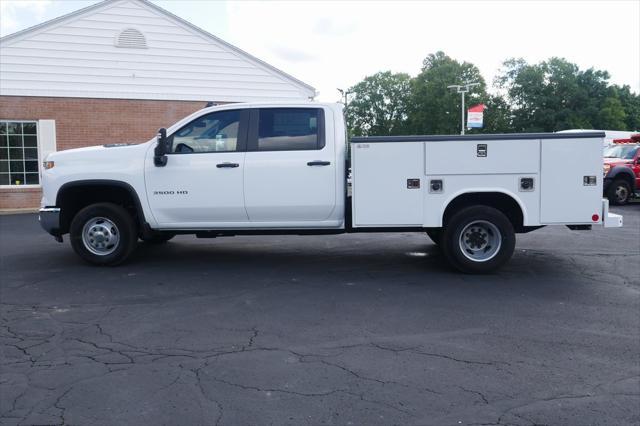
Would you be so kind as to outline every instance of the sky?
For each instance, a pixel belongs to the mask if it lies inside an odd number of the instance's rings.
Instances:
[[[278,68],[315,87],[320,101],[337,101],[340,97],[337,88],[347,89],[368,75],[381,71],[405,72],[413,76],[419,73],[423,59],[429,54],[441,50],[457,60],[470,62],[477,65],[489,86],[506,58],[521,57],[532,64],[554,56],[563,57],[584,69],[592,67],[610,72],[612,83],[629,85],[634,92],[640,93],[640,0],[561,0],[426,1],[245,1],[199,0],[151,0],[156,4]],[[0,0],[0,35],[6,35],[95,3],[97,0]]]

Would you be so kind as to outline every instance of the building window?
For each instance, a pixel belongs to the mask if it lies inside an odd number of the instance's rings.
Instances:
[[[8,121],[0,120],[0,185],[9,185],[13,186],[28,185],[35,185],[39,184],[38,145],[37,124],[35,121]]]

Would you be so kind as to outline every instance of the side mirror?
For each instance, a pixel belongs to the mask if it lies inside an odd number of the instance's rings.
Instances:
[[[156,167],[162,167],[166,166],[168,159],[166,155],[169,149],[166,134],[166,128],[162,128],[158,130],[157,140],[157,144],[154,151],[154,163]]]

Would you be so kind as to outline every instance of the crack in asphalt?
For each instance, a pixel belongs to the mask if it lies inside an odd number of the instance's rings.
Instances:
[[[107,332],[102,324],[88,321],[87,326],[94,326],[98,335],[109,341],[101,344],[85,338],[75,337],[64,337],[61,342],[77,342],[100,352],[91,354],[74,354],[75,357],[88,359],[108,367],[115,365],[140,363],[138,358],[146,356],[155,356],[150,362],[155,362],[168,358],[189,358],[203,362],[205,367],[212,359],[244,353],[264,351],[278,351],[287,352],[297,357],[302,363],[317,363],[340,370],[359,380],[376,384],[381,386],[392,385],[421,390],[432,394],[443,395],[440,391],[424,387],[419,387],[393,380],[384,380],[369,376],[327,359],[337,356],[308,353],[301,353],[287,348],[267,347],[255,347],[256,340],[260,334],[260,330],[255,326],[249,329],[236,330],[240,333],[249,333],[246,344],[237,349],[222,350],[218,348],[199,350],[168,348],[148,348],[117,341],[112,334]],[[214,382],[250,391],[283,393],[306,398],[325,397],[341,393],[355,397],[362,401],[383,406],[403,414],[414,416],[412,412],[385,401],[381,401],[370,398],[363,392],[358,393],[346,388],[337,388],[322,392],[308,392],[272,387],[264,387],[239,383],[214,376],[207,375]],[[343,351],[361,347],[391,352],[398,355],[409,354],[438,358],[471,366],[510,366],[510,363],[501,361],[479,361],[423,350],[418,346],[395,348],[376,342],[366,342],[361,344],[330,346],[324,348],[332,350],[339,349]],[[595,394],[582,394],[580,395],[562,395],[539,399],[507,409],[500,415],[496,424],[503,425],[505,416],[512,415],[535,425],[535,423],[514,411],[538,402],[591,397]],[[38,365],[27,349],[49,342],[60,333],[44,335],[40,334],[38,338],[44,340],[32,342],[29,346],[21,347],[16,344],[5,345],[16,349],[30,361],[31,368],[54,367],[61,364]],[[225,410],[220,402],[210,397],[202,384],[201,367],[192,371],[195,377],[196,384],[204,398],[217,406],[219,414],[214,424],[221,424]],[[60,411],[60,424],[66,424],[65,414],[67,409],[61,402],[78,383],[73,382],[62,394],[58,396],[52,406]],[[6,326],[8,333],[19,342],[24,342],[35,337],[32,333],[21,333]],[[17,401],[23,397],[29,389],[29,384],[26,389],[13,399],[11,409],[1,414],[6,419],[16,410]],[[481,391],[458,386],[462,391],[476,395],[485,404],[489,404],[489,400]],[[124,361],[114,361],[99,359],[106,354],[116,354],[123,357]],[[182,375],[178,375],[171,383],[158,390],[158,392],[174,385]],[[103,374],[79,380],[79,382],[110,374],[111,370]],[[182,353],[167,353],[167,351],[179,351]]]
[[[216,419],[215,424],[217,426],[221,423],[224,413],[224,409],[221,403],[214,399],[211,399],[206,392],[203,387],[200,375],[200,369],[195,369],[191,370],[194,374],[196,379],[196,383],[203,397],[207,400],[214,403],[218,408],[219,413]]]
[[[413,415],[413,413],[383,401],[379,401],[366,398],[363,393],[358,393],[344,389],[335,389],[323,392],[302,392],[279,388],[263,388],[258,386],[241,384],[222,379],[214,376],[209,376],[215,381],[230,386],[239,388],[245,390],[260,392],[264,393],[268,395],[271,393],[281,393],[303,397],[307,398],[324,397],[330,396],[336,394],[341,393],[356,397],[365,402],[382,405],[404,414]]]
[[[531,426],[548,426],[546,423],[539,423],[520,414],[513,412],[533,405],[542,402],[548,402],[568,400],[576,400],[588,398],[592,398],[604,395],[616,396],[619,393],[603,393],[599,394],[594,392],[593,393],[575,394],[564,394],[545,397],[538,397],[521,404],[507,408],[500,414],[495,422],[477,423],[479,425],[507,425],[511,423],[504,423],[504,418],[509,415],[511,415],[525,421]],[[594,389],[598,388],[632,378],[639,377],[635,375],[619,379],[613,382],[603,383],[595,386]],[[640,392],[630,394],[630,396],[640,396]],[[471,391],[461,387],[460,388],[466,391]]]
[[[461,390],[478,395],[480,397],[484,404],[489,404],[489,402],[485,395],[481,392],[476,390],[468,389],[462,386],[458,386]]]
[[[72,342],[74,341],[100,351],[96,354],[77,354],[73,356],[87,359],[108,367],[124,364],[137,364],[140,356],[155,356],[151,362],[174,357],[190,358],[204,362],[205,367],[210,360],[237,354],[264,351],[278,351],[287,352],[297,357],[302,363],[317,363],[340,370],[359,380],[373,383],[381,386],[392,385],[421,390],[433,394],[442,395],[440,391],[424,387],[420,387],[393,380],[385,380],[365,375],[338,363],[325,359],[335,356],[309,353],[301,353],[290,349],[273,347],[256,347],[255,342],[260,334],[259,328],[244,329],[238,332],[250,332],[246,344],[237,349],[222,350],[218,348],[203,350],[180,349],[180,353],[167,353],[162,351],[177,349],[173,348],[154,348],[142,347],[116,341],[111,333],[106,332],[102,324],[93,323],[98,335],[106,338],[108,343],[98,343],[81,337],[65,337],[63,341]],[[361,401],[381,405],[406,415],[414,415],[410,411],[384,401],[380,401],[367,397],[365,393],[354,392],[348,388],[339,388],[321,392],[307,392],[288,389],[258,386],[239,383],[213,376],[208,376],[215,382],[245,390],[291,394],[300,397],[325,397],[340,393],[356,397]],[[353,345],[331,346],[327,349],[337,349],[348,350],[361,347],[391,352],[397,354],[412,354],[443,359],[472,366],[484,366],[509,365],[509,363],[498,361],[481,361],[465,359],[444,354],[424,351],[418,346],[399,348],[389,347],[375,341]],[[193,370],[200,393],[209,401],[217,405],[219,414],[215,424],[221,423],[224,410],[220,402],[210,397],[203,386],[200,368]],[[65,407],[61,406],[61,401],[76,384],[72,384],[56,401],[53,406],[61,411],[61,420],[64,425]],[[116,354],[123,357],[125,361],[114,361],[99,359],[106,354]],[[482,392],[459,387],[464,391],[473,393],[479,396],[485,404],[489,403]],[[27,390],[17,397],[9,413],[15,411],[15,402],[25,394]],[[23,338],[12,329],[10,333],[19,340]],[[170,387],[179,380],[180,374],[170,384],[162,389]],[[30,356],[26,351],[21,350],[25,356]]]
[[[620,335],[599,323],[581,330],[586,338],[572,339],[550,333],[519,336],[498,315],[490,316],[491,324],[485,325],[492,338],[514,340],[503,344],[540,347],[549,345],[569,355],[578,365],[557,362],[555,356],[536,360],[539,353],[480,351],[442,339],[433,344],[428,336],[405,341],[385,324],[366,325],[363,342],[346,345],[336,343],[359,342],[361,337],[323,329],[321,333],[300,335],[304,344],[290,338],[288,326],[274,321],[270,327],[261,325],[259,314],[273,307],[266,305],[251,311],[255,313],[223,327],[227,310],[259,303],[253,297],[287,286],[296,291],[324,288],[324,281],[290,279],[290,266],[283,261],[257,279],[274,281],[250,288],[232,288],[216,295],[208,289],[166,295],[158,293],[117,296],[106,305],[98,299],[74,297],[68,300],[88,300],[92,303],[13,303],[34,284],[44,286],[44,281],[13,275],[8,279],[23,281],[0,290],[17,292],[0,304],[0,390],[3,394],[0,422],[67,424],[74,422],[84,392],[112,380],[136,380],[139,371],[163,374],[143,389],[150,395],[171,395],[185,391],[196,399],[205,424],[234,423],[235,408],[224,392],[253,398],[251,392],[291,395],[294,410],[302,406],[305,399],[313,406],[362,405],[355,409],[363,423],[407,423],[433,413],[432,405],[452,416],[457,409],[468,415],[486,415],[487,425],[540,425],[539,406],[579,406],[600,414],[596,419],[612,414],[597,401],[613,404],[618,396],[625,403],[640,399],[639,374],[599,383],[609,371],[596,372],[603,359],[594,357],[592,341],[616,339],[622,351],[615,355],[627,363],[635,347],[634,334],[628,328],[618,328]],[[578,293],[578,303],[587,310],[596,307],[587,296],[601,296],[605,291],[637,289],[637,280],[621,266],[638,257],[638,253],[622,252],[618,249],[604,253],[577,253],[566,250],[554,250],[556,264],[549,271],[536,268],[547,260],[548,252],[526,249],[532,263],[521,270],[507,268],[493,279],[502,287],[519,275],[542,281],[560,270],[575,275],[574,289],[592,285],[592,293]],[[326,273],[337,281],[349,273],[348,282],[373,282],[370,287],[331,287],[340,291],[362,290],[364,295],[380,290],[380,274],[413,297],[420,280],[395,280],[403,273],[384,270],[394,266],[395,259],[370,268],[329,265]],[[180,314],[181,303],[211,310],[211,318],[224,320],[206,327],[206,339],[194,344],[201,330],[193,330],[176,315],[176,327],[152,330],[148,339],[121,327],[153,320],[158,311]],[[306,364],[294,373],[310,378],[301,384],[276,384],[260,377],[261,363],[294,362]],[[559,286],[533,302],[536,308],[552,298],[565,301],[569,293]],[[541,373],[549,388],[520,383],[519,378]],[[249,376],[224,375],[227,365],[238,365],[251,370]],[[635,308],[617,295],[606,299],[607,307]],[[423,329],[438,330],[440,318],[416,316],[425,322]],[[596,257],[607,258],[613,267],[588,268],[584,265],[596,261]],[[300,321],[303,326],[320,327],[317,316],[310,320],[303,311]],[[457,285],[471,286],[478,280],[468,277],[452,281]],[[66,374],[65,369],[82,371],[80,379],[73,374],[58,380],[56,374]],[[383,288],[373,307],[379,308],[387,296]],[[506,389],[496,387],[490,378],[499,375]],[[533,295],[523,286],[515,288],[521,297]],[[583,369],[587,359],[594,374],[587,377]],[[394,371],[411,368],[411,372],[398,378]],[[548,327],[565,325],[552,316]],[[616,328],[627,317],[611,317]],[[351,310],[338,320],[352,321]],[[420,334],[412,323],[407,334]],[[331,255],[331,262],[339,261],[341,253]],[[327,380],[325,387],[315,388],[321,380]],[[616,377],[621,370],[611,371],[608,377]],[[68,310],[75,310],[76,314],[63,315]],[[366,320],[373,313],[365,309]]]
[[[257,328],[255,327],[252,328],[253,333],[254,334],[249,337],[249,341],[247,347],[252,347],[256,338],[258,337],[259,332]]]
[[[231,386],[240,388],[244,390],[250,390],[262,392],[267,393],[271,392],[278,393],[283,393],[305,397],[321,397],[331,395],[344,390],[343,389],[333,390],[325,392],[301,392],[284,389],[274,388],[261,388],[257,386],[250,385],[246,385],[229,381],[213,376],[209,376],[215,381],[223,384]]]
[[[365,376],[350,369],[342,365],[336,363],[332,363],[325,360],[311,361],[307,361],[303,360],[300,362],[319,362],[328,366],[334,367],[340,369],[361,380],[369,381],[384,385],[382,386],[391,384],[396,385],[407,388],[419,390],[434,394],[441,395],[443,393],[426,387],[421,387],[415,386],[400,382],[392,380],[384,380],[378,379],[371,377]],[[318,356],[316,355],[307,355],[310,356]]]
[[[57,409],[61,410],[61,412],[59,416],[61,421],[59,425],[65,425],[66,423],[65,417],[66,409],[65,407],[59,406],[63,398],[71,391],[72,387],[71,387],[67,390],[54,401],[53,407],[57,408]]]
[[[492,366],[495,367],[502,365],[507,366],[511,366],[511,363],[503,361],[485,361],[469,360],[455,357],[439,353],[429,352],[418,350],[421,346],[416,346],[401,348],[396,348],[385,346],[379,343],[373,342],[372,342],[338,346],[333,348],[348,349],[359,347],[373,347],[385,351],[389,351],[397,354],[404,353],[410,353],[423,356],[439,358],[448,360],[469,365]]]

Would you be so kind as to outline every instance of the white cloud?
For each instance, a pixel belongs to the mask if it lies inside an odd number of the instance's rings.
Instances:
[[[21,15],[26,14],[30,15],[30,19],[38,21],[42,21],[48,9],[52,4],[52,0],[0,0],[0,35],[4,36],[13,32],[23,27]]]
[[[620,28],[619,23],[640,15],[640,1],[593,1],[587,2],[565,1],[478,1],[370,2],[344,1],[266,2],[244,1],[229,3],[228,8],[228,41],[316,87],[320,92],[319,100],[335,101],[339,98],[336,87],[346,88],[368,75],[381,70],[403,71],[414,75],[419,72],[422,60],[428,54],[441,49],[451,56],[477,64],[490,85],[503,60],[512,57],[522,57],[533,63],[555,56],[564,57],[584,68],[592,67],[609,71],[613,83],[630,85],[636,92],[640,91],[640,27],[630,24]],[[307,53],[308,58],[303,55],[283,55],[281,49]]]
[[[356,25],[354,21],[348,22],[340,22],[333,17],[323,16],[316,19],[313,28],[314,33],[321,35],[340,36],[345,36],[352,33],[356,30]]]
[[[305,62],[310,61],[315,59],[312,54],[304,50],[292,48],[282,45],[275,45],[270,47],[271,51],[280,58],[285,61],[290,62]]]

